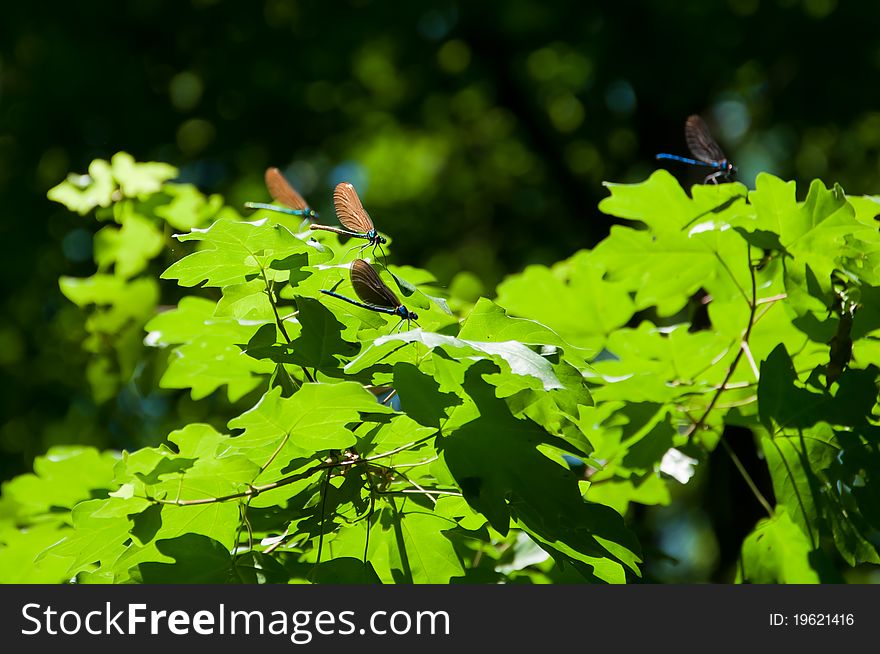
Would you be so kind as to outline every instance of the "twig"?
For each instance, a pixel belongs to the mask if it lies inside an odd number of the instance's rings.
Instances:
[[[176,499],[172,500],[157,498],[146,495],[144,499],[160,504],[179,506],[195,506],[222,502],[245,497],[256,497],[262,493],[282,487],[308,478],[319,472],[332,468],[341,467],[348,467],[382,459],[420,444],[432,438],[433,434],[389,451],[369,457],[338,461],[324,462],[315,465],[300,473],[294,474],[273,482],[257,486],[250,486],[247,490],[222,496],[187,500]]]
[[[752,492],[767,512],[769,516],[773,517],[773,509],[769,503],[757,487],[738,457],[732,449],[722,433],[720,440],[725,449]]]
[[[727,384],[733,376],[738,364],[744,353],[744,348],[740,346],[722,382],[713,396],[703,414],[691,427],[685,435],[689,437],[694,434],[697,430],[703,428],[707,419],[713,410],[722,393],[726,390]],[[741,344],[748,341],[754,322],[756,307],[756,281],[754,268],[749,264],[752,296],[749,302],[749,316],[746,328],[740,340]],[[748,249],[750,255],[750,246],[747,244]]]
[[[751,263],[750,251],[752,247],[747,243],[747,252],[751,284],[751,299],[747,299],[749,307],[749,317],[747,325],[740,340],[740,346],[723,380],[701,416],[686,433],[687,438],[691,436],[699,429],[703,428],[709,416],[714,409],[723,392],[728,389],[727,385],[734,373],[742,357],[748,353],[748,341],[755,322],[755,316],[757,305],[757,287],[755,270]],[[726,442],[722,432],[719,437],[738,470],[757,499],[767,511],[769,515],[773,515],[772,509],[738,458]]]
[[[321,517],[319,525],[319,540],[317,554],[314,571],[320,563],[322,554],[324,535],[324,526],[326,503],[329,486],[330,472],[329,470],[325,473],[324,486],[322,494],[320,513],[321,513]]]
[[[423,494],[427,496],[436,504],[436,500],[430,497],[431,495],[446,496],[451,496],[462,497],[462,493],[458,491],[435,489],[426,489],[419,487],[416,489],[405,489],[382,491],[378,494],[386,495],[403,494]]]

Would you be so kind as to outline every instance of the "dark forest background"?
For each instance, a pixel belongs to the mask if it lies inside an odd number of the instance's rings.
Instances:
[[[130,449],[162,441],[166,425],[186,418],[187,400],[132,390],[103,405],[94,401],[84,380],[83,315],[58,292],[58,276],[92,274],[91,237],[100,225],[46,200],[46,191],[72,172],[85,173],[91,160],[127,150],[139,161],[161,160],[180,167],[182,179],[239,206],[246,200],[269,201],[261,177],[266,166],[279,166],[315,208],[332,216],[332,188],[341,180],[353,181],[382,232],[394,235],[393,260],[428,268],[443,284],[465,284],[490,297],[498,281],[532,263],[549,264],[598,243],[612,223],[595,208],[606,193],[602,181],[639,182],[658,166],[656,152],[687,154],[682,125],[690,113],[701,113],[749,186],[760,170],[798,181],[800,198],[812,178],[841,183],[848,194],[880,194],[880,9],[874,1],[778,0],[587,2],[559,0],[260,2],[136,0],[122,3],[6,3],[0,23],[0,277],[4,289],[0,317],[0,480],[30,469],[33,457],[62,442]],[[728,574],[739,543],[760,514],[720,450],[701,489],[687,491],[679,508],[633,516],[664,552],[675,554],[685,527],[688,539],[712,531],[719,546],[703,544],[689,571],[649,570],[649,580],[684,581]],[[699,182],[704,172],[669,163],[684,184]],[[721,516],[719,524],[708,524],[704,515]]]

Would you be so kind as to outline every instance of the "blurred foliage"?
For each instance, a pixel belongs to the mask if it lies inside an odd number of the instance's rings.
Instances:
[[[102,347],[76,307],[61,294],[60,276],[84,276],[124,259],[133,285],[139,274],[155,279],[175,252],[128,262],[124,245],[138,234],[122,233],[99,208],[104,226],[82,219],[45,199],[70,170],[85,172],[92,162],[125,150],[139,161],[166,161],[180,170],[175,202],[195,203],[189,183],[238,207],[246,200],[268,200],[261,179],[266,166],[278,165],[319,211],[331,216],[330,191],[342,178],[356,183],[381,230],[394,238],[395,263],[425,266],[460,299],[488,295],[500,280],[530,264],[551,264],[604,238],[610,225],[596,211],[604,180],[638,181],[658,166],[656,151],[686,153],[682,129],[687,114],[702,113],[749,188],[761,170],[804,183],[816,177],[837,180],[849,194],[876,193],[880,161],[880,91],[872,81],[880,68],[880,18],[869,0],[749,0],[664,2],[649,0],[633,5],[534,0],[400,3],[360,0],[344,3],[137,0],[110,8],[99,4],[52,3],[44,12],[10,4],[0,27],[0,218],[7,250],[0,261],[4,290],[0,329],[0,479],[31,468],[32,459],[53,445],[75,443],[122,448],[155,444],[174,426],[228,410],[228,398],[214,393],[211,410],[197,407],[189,396],[157,392],[155,366],[113,358],[114,382],[101,393],[94,388]],[[143,287],[126,325],[135,340],[138,312],[154,300]],[[701,172],[668,165],[683,183],[699,181]],[[139,208],[150,219],[163,219],[161,206]],[[193,225],[162,226],[163,239]],[[737,520],[734,505],[726,507],[729,525]]]

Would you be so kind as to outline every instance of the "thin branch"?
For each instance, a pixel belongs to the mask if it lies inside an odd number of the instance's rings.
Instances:
[[[358,461],[363,462],[369,462],[386,458],[402,451],[412,448],[434,438],[435,433],[422,438],[389,451],[384,453],[363,458]]]
[[[366,564],[368,555],[371,527],[372,527],[371,522],[375,507],[375,498],[378,492],[372,479],[369,468],[368,466],[365,470],[365,476],[370,487],[370,507],[367,514],[366,525],[366,531],[363,563]]]
[[[745,381],[728,383],[722,387],[722,385],[717,385],[705,387],[681,394],[681,397],[696,396],[701,396],[707,393],[716,393],[719,389],[726,390],[731,390],[742,389],[757,386],[758,380],[754,381]],[[795,369],[796,376],[800,376],[811,372],[814,369],[809,367],[802,369]],[[683,384],[678,384],[678,386],[683,386]],[[675,386],[674,382],[672,385]]]
[[[397,475],[407,483],[411,484],[416,489],[415,491],[411,491],[407,489],[403,489],[393,492],[407,493],[405,492],[418,492],[425,495],[435,506],[436,504],[436,499],[425,489],[417,483],[409,478],[406,474],[392,468],[388,468],[392,474]],[[391,491],[386,491],[390,493]]]
[[[751,300],[747,299],[749,306],[749,316],[747,325],[740,340],[740,346],[721,384],[713,395],[707,407],[699,419],[692,424],[686,434],[689,438],[699,429],[703,428],[710,415],[714,409],[724,391],[728,389],[727,385],[734,373],[742,357],[748,353],[748,341],[754,324],[757,305],[757,285],[755,269],[751,264],[750,252],[752,247],[747,243],[747,253],[751,284]],[[772,509],[738,458],[726,442],[722,433],[720,438],[738,470],[757,499],[772,517]]]
[[[284,543],[287,539],[294,535],[289,533],[290,524],[289,523],[285,530],[285,533],[280,536],[276,541],[262,551],[264,554],[268,554],[272,552]]]
[[[260,471],[254,478],[254,479],[264,472],[274,460],[289,440],[290,436],[289,432],[284,436],[279,444],[273,452],[265,463],[261,466]]]
[[[733,401],[721,404],[716,405],[716,408],[721,409],[728,409],[743,406],[747,406],[754,403],[757,399],[757,395],[751,395],[741,400]]]
[[[324,486],[322,494],[320,513],[321,513],[321,518],[319,526],[319,541],[314,571],[320,563],[322,554],[324,535],[324,528],[325,514],[327,495],[329,490],[330,470],[325,473]]]
[[[436,455],[431,458],[415,462],[409,463],[400,463],[395,465],[395,469],[398,469],[408,467],[415,467],[428,464],[433,462],[439,460],[439,455]]]
[[[433,434],[392,450],[369,457],[338,461],[324,462],[315,465],[302,472],[281,479],[277,481],[257,486],[249,486],[247,490],[222,496],[187,500],[176,499],[172,500],[157,498],[146,495],[144,499],[160,504],[179,506],[195,506],[222,502],[245,497],[256,497],[262,493],[282,487],[308,478],[325,470],[338,467],[348,467],[382,459],[420,444],[432,438]]]
[[[816,535],[813,533],[813,529],[802,497],[799,489],[796,483],[793,483],[794,478],[794,474],[783,452],[776,441],[776,436],[774,433],[770,439],[770,441],[776,449],[785,468],[788,476],[792,481],[792,489],[796,497],[800,509],[804,516],[804,523],[807,529],[810,542],[814,547],[818,544]]]
[[[754,320],[754,324],[756,324],[767,315],[770,311],[775,306],[776,302],[775,301],[771,303],[763,303],[767,306],[761,306],[762,311],[758,312]]]
[[[775,302],[783,300],[787,298],[787,293],[782,293],[774,296],[770,296],[765,298],[761,298],[756,301],[756,304],[775,303]]]
[[[741,346],[749,363],[754,375],[757,381],[760,375],[758,367],[754,359],[749,346],[747,342],[743,341]]]
[[[308,478],[328,468],[354,464],[346,462],[334,462],[332,463],[322,463],[314,466],[300,473],[292,475],[277,481],[258,486],[249,486],[247,490],[222,496],[184,500],[170,500],[151,497],[147,495],[144,499],[160,504],[180,506],[193,506],[217,503],[247,497],[255,497],[267,491],[276,489]]]
[[[239,504],[239,510],[240,520],[238,524],[233,542],[233,565],[236,575],[242,583],[247,583],[240,570],[238,565],[235,565],[240,555],[253,550],[253,533],[251,525],[247,515],[252,498],[248,498],[246,502]],[[248,543],[247,547],[243,552],[239,547],[239,543],[243,526],[246,527],[248,535]]]
[[[701,417],[694,423],[686,434],[689,437],[704,426],[707,419],[714,409],[721,395],[727,389],[727,384],[732,377],[744,352],[744,347],[739,347],[733,361],[729,367],[727,372],[721,384],[713,396]],[[747,325],[740,340],[742,344],[748,341],[754,322],[756,307],[756,295],[757,293],[755,272],[753,267],[749,265],[752,295],[749,304],[749,316]],[[748,249],[750,255],[750,246],[747,244]]]
[[[722,433],[720,440],[726,451],[731,458],[734,464],[755,496],[762,505],[771,518],[773,515],[773,509],[758,488],[746,470],[739,458],[730,446],[726,439]]]
[[[729,347],[725,347],[722,351],[711,360],[710,360],[708,364],[701,369],[697,370],[691,377],[692,377],[691,381],[686,382],[691,384],[693,379],[697,379],[707,372],[723,359],[728,353],[730,349]],[[680,386],[684,386],[685,382],[673,382],[673,385]]]
[[[462,497],[462,493],[458,491],[443,490],[437,489],[425,489],[420,487],[417,489],[402,489],[396,490],[380,491],[379,494],[383,495],[406,494],[423,494],[427,496],[435,495],[444,496],[442,495],[451,496]],[[436,505],[436,500],[431,499]]]
[[[743,298],[749,306],[753,308],[755,295],[754,291],[755,283],[754,269],[749,265],[750,270],[752,274],[752,285],[753,287],[752,300],[750,301],[744,289],[740,285],[732,271],[717,251],[714,254],[731,279]]]

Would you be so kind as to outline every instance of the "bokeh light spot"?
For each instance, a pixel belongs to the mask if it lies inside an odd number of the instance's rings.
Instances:
[[[194,155],[201,152],[214,140],[215,134],[214,126],[208,121],[201,119],[191,119],[184,122],[179,128],[177,132],[177,142],[178,146],[182,152],[188,155]]]
[[[169,94],[171,101],[175,108],[181,111],[189,111],[195,108],[201,99],[204,89],[203,83],[200,77],[192,72],[184,71],[171,78],[169,85]]]
[[[456,74],[465,70],[469,65],[471,58],[471,52],[469,47],[461,40],[455,39],[449,41],[442,46],[438,52],[437,59],[441,69],[450,74]]]

